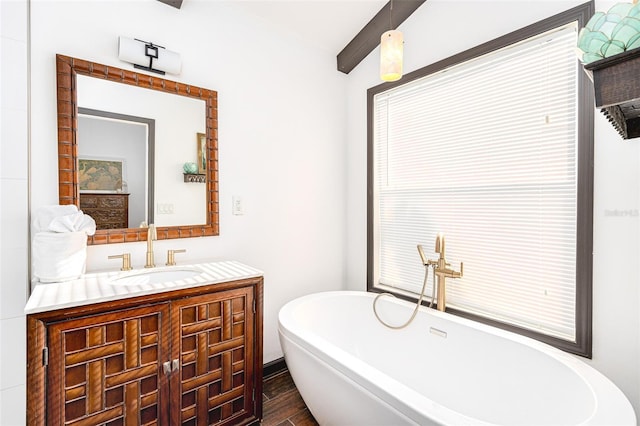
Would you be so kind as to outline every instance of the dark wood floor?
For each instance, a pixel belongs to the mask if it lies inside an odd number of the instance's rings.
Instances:
[[[309,411],[301,397],[287,369],[286,370],[274,374],[265,378],[263,388],[263,426],[317,426],[318,424]]]

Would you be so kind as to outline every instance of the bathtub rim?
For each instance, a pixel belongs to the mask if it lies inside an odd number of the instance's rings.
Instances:
[[[341,376],[341,380],[346,380],[353,386],[357,387],[361,392],[365,392],[378,400],[387,407],[399,412],[399,417],[403,417],[412,421],[417,425],[419,425],[416,419],[412,418],[405,412],[400,411],[396,406],[382,398],[371,390],[354,379],[340,369],[335,368],[332,364],[328,363],[322,358],[307,348],[300,345],[300,344],[286,336],[283,336],[281,332],[279,331],[280,338],[286,341],[282,344],[286,359],[290,350],[303,352],[313,360],[322,365],[326,368],[334,370],[334,373]],[[314,407],[310,406],[308,407],[314,416],[316,416],[313,410]],[[305,389],[298,389],[302,397]],[[292,377],[296,374],[292,369],[290,372]]]
[[[492,424],[481,420],[473,418],[452,410],[420,394],[414,390],[370,366],[353,355],[296,324],[292,317],[292,311],[301,304],[317,299],[351,296],[364,297],[373,301],[377,293],[349,290],[318,292],[299,297],[286,303],[280,310],[278,316],[278,330],[281,337],[285,337],[348,377],[408,417],[415,419],[425,409],[418,409],[429,403],[434,421],[444,424]],[[575,356],[535,339],[458,316],[421,306],[420,310],[430,315],[519,343],[549,356],[579,376],[593,395],[594,403],[591,413],[587,413],[581,424],[588,425],[610,424],[612,414],[617,417],[620,424],[636,424],[636,414],[626,395],[606,376]],[[389,302],[398,304],[411,309],[416,304],[397,298],[388,298]],[[403,395],[403,400],[397,398],[393,395]],[[393,398],[392,402],[387,401],[385,397]],[[410,415],[405,410],[410,410]]]

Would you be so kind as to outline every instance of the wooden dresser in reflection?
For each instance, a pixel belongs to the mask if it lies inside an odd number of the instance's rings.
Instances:
[[[117,229],[128,228],[128,200],[129,194],[121,193],[80,193],[80,209],[95,220],[97,229]]]

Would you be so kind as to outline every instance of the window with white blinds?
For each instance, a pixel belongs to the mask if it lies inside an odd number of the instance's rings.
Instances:
[[[436,234],[443,233],[446,239],[447,259],[457,271],[464,261],[464,278],[447,280],[447,307],[571,342],[576,341],[578,176],[579,123],[578,116],[579,68],[575,53],[578,25],[576,21],[373,95],[370,99],[370,140],[372,153],[370,167],[370,278],[375,290],[396,290],[400,293],[419,293],[425,273],[415,245],[422,244],[430,258],[437,259],[434,249]],[[432,275],[426,295],[431,295]]]

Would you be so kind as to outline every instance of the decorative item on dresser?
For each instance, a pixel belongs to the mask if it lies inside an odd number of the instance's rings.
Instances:
[[[95,220],[97,229],[119,229],[128,228],[128,202],[129,194],[121,193],[81,193],[80,198],[80,209]]]

